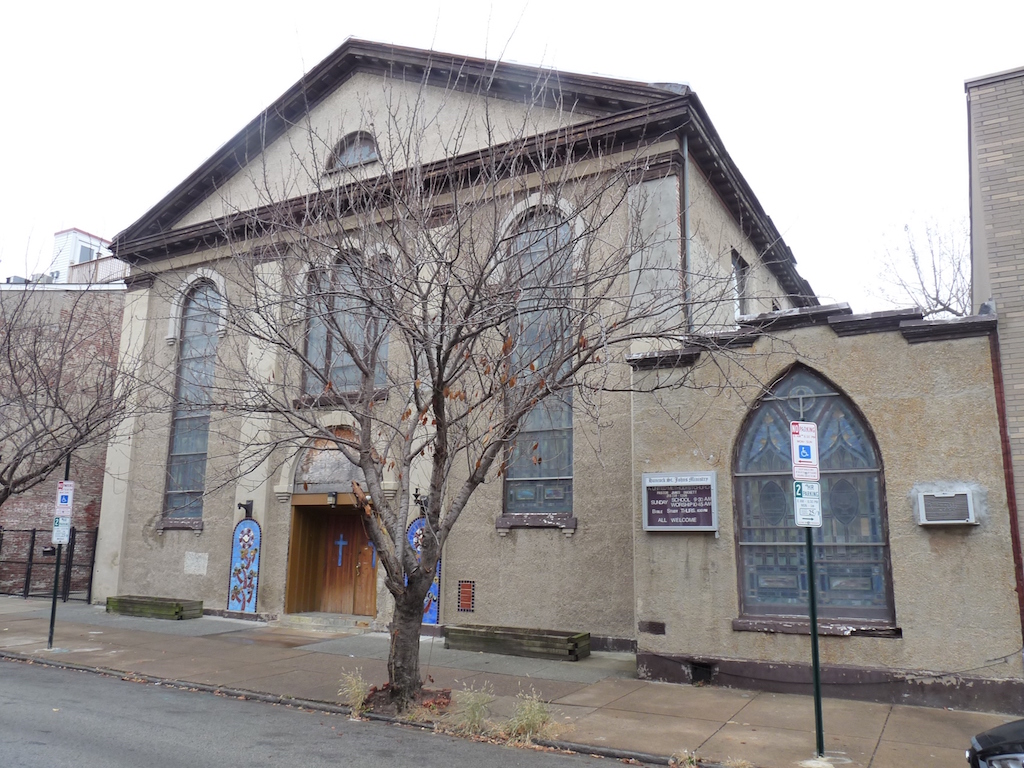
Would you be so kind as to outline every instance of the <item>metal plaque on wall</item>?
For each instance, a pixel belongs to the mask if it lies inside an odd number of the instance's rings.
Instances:
[[[644,473],[642,485],[643,513],[643,530],[648,531],[719,531],[716,472],[701,473]]]

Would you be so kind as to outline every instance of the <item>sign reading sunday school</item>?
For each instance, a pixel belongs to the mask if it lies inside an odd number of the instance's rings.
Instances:
[[[642,477],[643,517],[643,530],[648,531],[719,531],[717,503],[716,472],[701,473],[644,473]]]

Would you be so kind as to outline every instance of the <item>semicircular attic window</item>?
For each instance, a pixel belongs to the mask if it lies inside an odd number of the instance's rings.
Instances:
[[[340,170],[370,163],[378,160],[377,147],[373,136],[366,132],[358,131],[347,135],[337,144],[331,156],[328,166],[329,170]]]

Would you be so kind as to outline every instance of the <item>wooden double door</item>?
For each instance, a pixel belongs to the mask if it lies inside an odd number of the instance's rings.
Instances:
[[[370,616],[376,614],[376,553],[368,537],[359,514],[330,516],[327,521],[325,543],[326,548],[320,611],[324,612]]]
[[[359,509],[333,509],[325,505],[304,505],[293,507],[285,607],[287,613],[321,612],[369,616],[376,615],[376,578],[377,556],[363,526],[363,515]]]

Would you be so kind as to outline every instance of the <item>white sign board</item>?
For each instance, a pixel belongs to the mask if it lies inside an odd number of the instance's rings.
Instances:
[[[793,463],[792,474],[794,480],[809,481],[816,481],[820,479],[818,454],[817,427],[816,423],[794,421],[790,423],[791,429],[792,463]]]
[[[52,544],[68,544],[70,540],[71,520],[74,491],[74,481],[58,481],[52,537]]]
[[[70,542],[71,518],[66,516],[55,516],[54,521],[52,535],[52,544],[67,544]]]
[[[73,505],[74,487],[74,481],[59,481],[58,484],[56,502],[56,514],[70,516]]]
[[[819,482],[794,481],[794,510],[795,524],[800,527],[822,527],[820,486]]]

